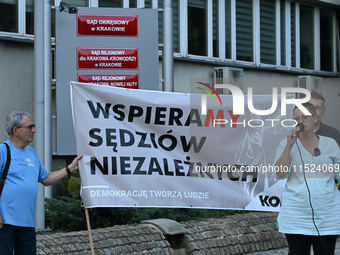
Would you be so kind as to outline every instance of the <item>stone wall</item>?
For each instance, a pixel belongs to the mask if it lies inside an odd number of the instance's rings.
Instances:
[[[146,255],[153,254],[194,255],[203,254],[243,254],[279,248],[286,247],[287,243],[283,234],[279,233],[276,228],[276,224],[277,213],[254,212],[251,213],[229,216],[219,219],[214,219],[198,220],[178,223],[174,221],[168,220],[145,221],[140,224],[114,226],[109,228],[92,230],[92,234],[95,254],[105,255],[118,254],[142,254]],[[89,238],[87,230],[77,232],[37,235],[37,254],[68,254],[76,255],[91,254]]]

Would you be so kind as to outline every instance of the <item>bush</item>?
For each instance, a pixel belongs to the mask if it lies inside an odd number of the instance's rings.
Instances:
[[[118,225],[138,223],[143,220],[162,218],[172,219],[179,222],[183,221],[194,220],[209,218],[220,218],[227,215],[231,215],[239,213],[243,213],[246,211],[228,210],[198,209],[186,208],[152,208],[124,207],[112,207],[108,208],[89,208],[89,215],[92,229],[101,228]],[[45,215],[46,221],[46,226],[48,226],[54,231],[71,231],[86,230],[87,228],[84,209],[81,205],[79,200],[73,197],[61,197],[57,199],[45,199],[46,203],[46,211]]]
[[[89,213],[91,228],[103,228],[118,225],[138,223],[143,220],[162,218],[172,219],[179,222],[183,221],[194,220],[209,218],[220,218],[227,215],[231,215],[239,213],[245,213],[245,211],[229,210],[198,209],[186,208],[157,208],[119,207],[110,207],[108,208],[89,208]],[[71,231],[86,230],[87,228],[84,208],[81,206],[80,193],[80,186],[81,184],[79,172],[73,172],[70,178],[66,177],[62,180],[62,186],[70,195],[52,199],[46,198],[45,201],[45,225],[49,227],[54,231]]]
[[[66,196],[59,199],[51,199],[45,198],[45,222],[46,226],[48,226],[53,230],[70,231],[84,229],[84,223],[86,223],[84,215],[84,208],[81,208],[80,203],[81,201],[75,199],[71,197],[66,197]]]
[[[66,177],[61,180],[62,187],[63,187],[65,191],[67,191],[70,195],[71,193],[73,197],[77,199],[80,199],[80,193],[81,181],[79,172],[73,172],[70,177],[71,178]]]

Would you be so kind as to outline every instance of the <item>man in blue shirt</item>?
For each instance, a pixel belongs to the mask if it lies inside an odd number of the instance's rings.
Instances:
[[[52,185],[73,172],[78,170],[78,162],[83,156],[76,157],[70,165],[58,171],[48,173],[40,161],[38,156],[32,147],[27,145],[34,140],[35,126],[28,112],[13,112],[6,118],[6,130],[9,135],[9,140],[6,141],[10,148],[11,156],[11,162],[0,199],[0,255],[12,255],[14,250],[16,255],[36,255],[36,237],[34,221],[37,195],[37,183],[40,182],[46,186]],[[0,148],[0,177],[4,169],[7,157],[7,150],[4,144]]]

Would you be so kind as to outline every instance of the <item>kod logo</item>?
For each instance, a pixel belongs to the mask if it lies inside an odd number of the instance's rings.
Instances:
[[[266,196],[264,196],[260,195],[259,198],[260,201],[262,206],[271,207],[278,207],[280,205],[281,207],[281,202],[280,198],[276,197],[278,196],[273,196],[269,197],[268,195]]]
[[[312,115],[302,104],[309,101],[311,97],[311,94],[309,90],[303,88],[289,87],[282,87],[281,90],[281,115],[286,115],[286,107],[288,104],[292,104],[299,108],[305,115]],[[228,84],[215,84],[215,88],[229,89],[232,95],[233,99],[233,115],[244,115],[244,95],[241,89],[234,85]],[[277,108],[278,102],[278,89],[274,87],[272,90],[272,105],[270,109],[266,110],[260,110],[255,108],[253,104],[253,92],[250,86],[247,91],[248,98],[247,103],[249,109],[251,113],[262,116],[267,115],[274,113]],[[202,93],[201,98],[201,114],[206,116],[207,112],[207,95]],[[305,98],[286,98],[286,94],[293,94],[296,93],[302,93],[306,95]],[[222,107],[222,102],[219,95],[213,87],[203,83],[199,83],[211,89],[215,93],[219,100]],[[216,106],[216,102],[213,97],[213,95],[206,89],[198,88],[203,90],[212,97]]]

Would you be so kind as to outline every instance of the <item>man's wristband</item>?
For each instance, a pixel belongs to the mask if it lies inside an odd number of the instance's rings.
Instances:
[[[72,173],[69,168],[68,166],[64,167],[66,168],[66,172],[67,172],[69,179]]]

